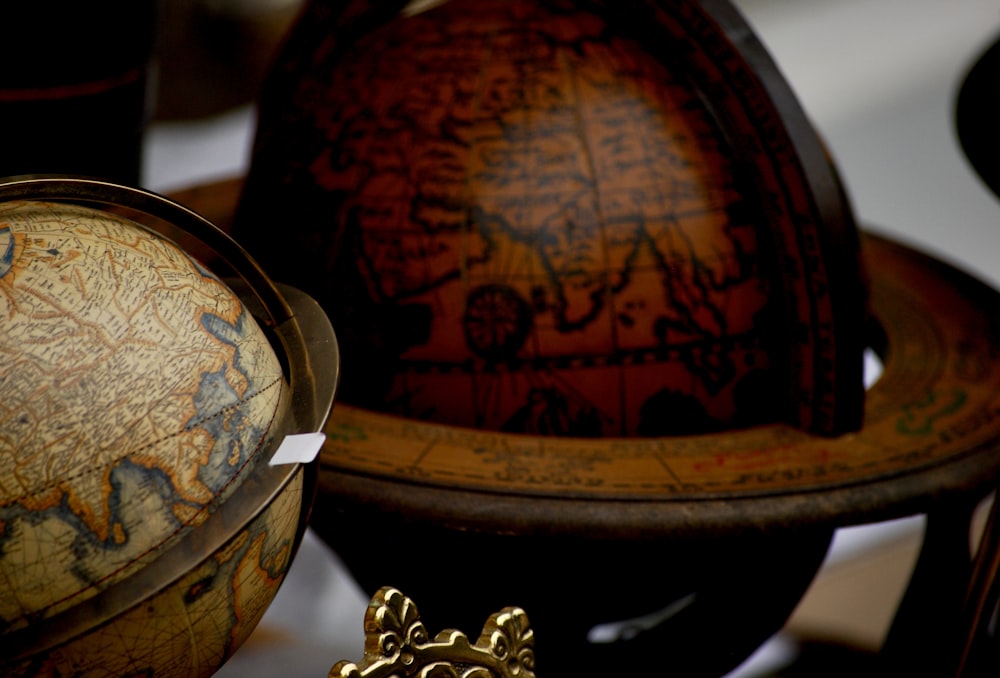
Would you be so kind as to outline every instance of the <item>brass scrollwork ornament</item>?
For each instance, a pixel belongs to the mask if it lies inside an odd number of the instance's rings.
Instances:
[[[465,634],[453,629],[442,630],[432,640],[420,618],[415,602],[393,587],[382,587],[371,600],[364,619],[365,637],[364,659],[359,663],[341,660],[329,672],[329,678],[388,678],[392,677],[441,678],[534,678],[534,637],[525,611],[516,607],[507,607],[489,617],[477,641],[473,645]]]

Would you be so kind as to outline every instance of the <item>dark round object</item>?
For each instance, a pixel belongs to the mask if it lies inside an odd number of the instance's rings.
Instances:
[[[957,135],[962,149],[971,165],[988,188],[1000,197],[1000,127],[996,124],[1000,116],[1000,41],[994,41],[978,54],[961,81],[955,104],[955,123]]]

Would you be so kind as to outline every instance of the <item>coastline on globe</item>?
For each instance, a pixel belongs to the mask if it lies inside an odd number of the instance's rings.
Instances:
[[[58,675],[83,675],[93,678],[116,678],[123,675],[209,676],[219,669],[246,640],[266,611],[290,566],[302,508],[302,474],[300,470],[281,495],[247,526],[215,553],[160,592],[123,613],[111,623],[87,630],[41,655],[7,664],[0,660],[0,669],[11,678],[29,678]]]
[[[87,207],[36,201],[0,202],[0,380],[0,574],[0,642],[27,634],[140,574],[235,496],[280,431],[277,425],[289,401],[289,385],[270,342],[239,298],[218,278],[169,241],[125,219]],[[201,584],[223,616],[208,626],[229,653],[240,638],[242,597],[270,598],[276,585],[246,584],[215,553],[217,576],[207,572]],[[106,632],[124,644],[151,640],[143,632],[185,643],[211,644],[213,639],[190,640],[187,615],[174,615],[155,624],[125,628],[112,619]],[[301,489],[282,501],[282,514],[256,526],[260,538],[284,540],[287,552],[292,538],[274,521],[299,522]],[[267,570],[279,581],[285,567],[278,549],[265,558],[241,560],[241,566]],[[122,648],[122,658],[137,656],[137,648]],[[165,651],[154,644],[148,652]]]

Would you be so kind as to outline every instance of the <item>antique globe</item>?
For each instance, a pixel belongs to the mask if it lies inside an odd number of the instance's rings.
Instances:
[[[54,675],[210,675],[242,644],[269,605],[296,552],[315,487],[315,466],[304,457],[285,458],[288,448],[320,430],[331,407],[337,368],[336,343],[328,320],[311,299],[290,288],[279,290],[237,246],[193,212],[153,194],[84,178],[13,178],[0,183],[0,378],[3,388],[0,429],[0,673],[15,676]],[[236,277],[224,281],[209,265]],[[319,366],[326,376],[320,383],[311,372]],[[166,234],[188,240],[185,249]],[[199,260],[189,252],[200,241]]]
[[[973,305],[941,268],[885,241],[861,235],[826,149],[750,27],[725,0],[606,2],[459,0],[413,3],[312,0],[287,41],[261,94],[253,159],[234,219],[233,234],[273,274],[314,295],[336,325],[346,359],[338,406],[327,426],[313,527],[335,548],[367,591],[391,584],[420,599],[430,626],[474,625],[493,609],[516,603],[532,617],[539,668],[561,674],[720,675],[738,664],[785,621],[822,561],[833,529],[847,520],[884,517],[923,496],[969,485],[968,441],[955,436],[929,444],[907,423],[925,396],[948,381],[952,330],[977,343],[967,320],[916,327],[965,310],[984,328],[995,300],[977,291]],[[868,346],[885,360],[884,377],[865,398],[861,365]],[[964,465],[944,483],[924,472],[954,454]],[[871,286],[862,260],[877,260]]]

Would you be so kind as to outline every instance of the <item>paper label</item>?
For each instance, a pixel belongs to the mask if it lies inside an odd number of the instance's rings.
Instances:
[[[286,436],[270,460],[269,465],[273,466],[286,464],[301,463],[305,464],[313,461],[318,454],[325,440],[325,434],[321,432],[299,434]]]

